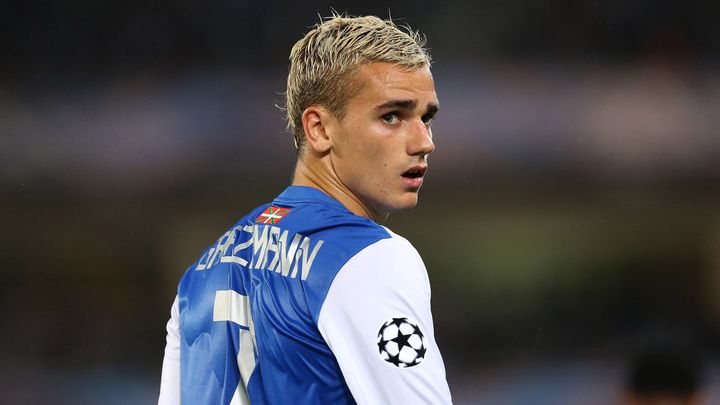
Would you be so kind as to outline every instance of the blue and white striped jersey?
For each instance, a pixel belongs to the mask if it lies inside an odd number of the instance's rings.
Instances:
[[[290,186],[271,203],[258,207],[238,222],[201,255],[182,277],[169,322],[159,405],[249,404],[407,404],[444,404],[451,402],[442,359],[434,338],[430,304],[430,288],[425,268],[417,252],[407,241],[369,219],[355,215],[322,191],[310,187]]]

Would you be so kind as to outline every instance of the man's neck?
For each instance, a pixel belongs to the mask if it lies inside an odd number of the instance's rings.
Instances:
[[[368,218],[376,222],[383,220],[387,217],[373,211],[368,207],[344,185],[331,169],[331,165],[329,168],[319,167],[322,163],[321,161],[315,162],[318,164],[308,164],[302,159],[298,159],[294,173],[292,185],[297,186],[305,186],[315,188],[327,194],[339,202],[350,211],[356,215]]]

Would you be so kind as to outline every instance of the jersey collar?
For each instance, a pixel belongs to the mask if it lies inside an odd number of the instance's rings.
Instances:
[[[305,186],[289,186],[279,195],[275,199],[273,203],[293,205],[297,203],[320,202],[347,210],[341,203],[322,191],[316,188]]]

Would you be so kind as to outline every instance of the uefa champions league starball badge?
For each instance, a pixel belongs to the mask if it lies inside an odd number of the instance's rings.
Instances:
[[[383,324],[378,333],[377,338],[377,343],[380,356],[387,362],[399,368],[407,368],[415,366],[419,364],[424,360],[426,352],[426,343],[424,335],[416,323],[411,322],[406,318],[393,318]]]

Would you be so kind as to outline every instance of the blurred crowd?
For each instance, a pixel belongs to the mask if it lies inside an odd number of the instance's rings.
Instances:
[[[431,277],[438,338],[445,351],[449,380],[457,403],[606,403],[655,404],[649,400],[684,397],[688,404],[718,402],[717,342],[720,337],[720,135],[720,5],[706,1],[444,2],[283,2],[276,4],[220,0],[199,2],[79,1],[8,3],[0,17],[0,218],[1,224],[0,345],[11,348],[0,362],[0,391],[12,403],[93,403],[121,391],[126,394],[102,403],[151,403],[159,376],[167,312],[178,278],[202,248],[219,235],[228,222],[288,184],[295,152],[281,109],[289,46],[313,23],[332,10],[388,16],[425,33],[435,61],[433,70],[442,109],[433,127],[437,146],[419,208],[390,218],[388,226],[408,237],[423,254]]]

